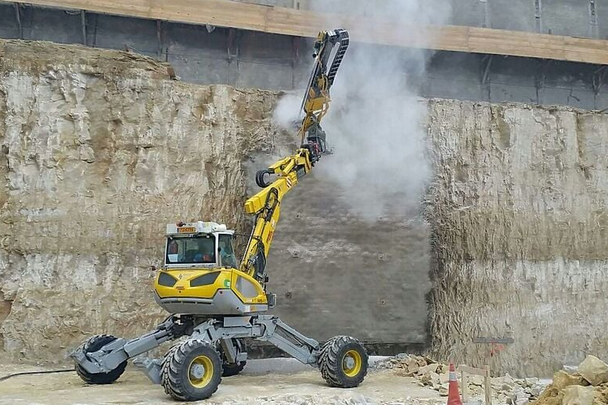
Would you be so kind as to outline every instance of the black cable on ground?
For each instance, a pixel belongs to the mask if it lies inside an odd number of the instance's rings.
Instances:
[[[0,382],[1,382],[8,379],[12,377],[24,375],[41,374],[59,373],[68,372],[75,372],[75,370],[73,369],[59,369],[57,370],[50,370],[38,371],[22,372],[10,374],[6,376],[2,377],[0,377]]]

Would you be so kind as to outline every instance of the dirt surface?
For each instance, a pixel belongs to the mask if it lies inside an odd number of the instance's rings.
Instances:
[[[396,376],[391,370],[371,370],[362,385],[356,388],[347,390],[328,387],[316,370],[290,365],[289,361],[282,360],[271,363],[253,360],[242,374],[234,377],[224,378],[216,394],[209,400],[200,402],[207,404],[357,404],[399,404],[412,403],[437,404],[445,402],[445,398],[440,397],[437,392],[425,387],[420,387],[415,379]],[[126,372],[116,383],[105,386],[88,386],[74,373],[51,374],[13,377],[0,383],[0,404],[135,404],[177,403],[165,395],[161,387],[154,385],[139,371],[130,365]],[[34,370],[31,366],[9,365],[0,365],[0,376],[17,372]]]

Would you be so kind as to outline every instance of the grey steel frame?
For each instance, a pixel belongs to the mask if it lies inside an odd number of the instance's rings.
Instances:
[[[214,318],[193,318],[189,316],[183,316],[185,320],[192,321],[193,328],[184,327],[176,322],[183,319],[178,316],[169,317],[153,331],[131,340],[119,338],[107,344],[95,352],[85,353],[83,344],[70,355],[86,371],[93,374],[110,372],[126,360],[134,358],[134,364],[140,368],[153,383],[159,384],[161,379],[161,359],[136,358],[168,341],[177,339],[184,336],[205,341],[212,345],[220,345],[229,363],[241,362],[247,359],[247,353],[239,350],[233,343],[233,339],[251,339],[267,341],[304,364],[316,366],[320,346],[316,340],[306,337],[273,315],[255,315],[253,316],[229,316]]]

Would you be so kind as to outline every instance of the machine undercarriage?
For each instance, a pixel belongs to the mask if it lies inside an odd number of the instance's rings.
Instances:
[[[303,335],[273,315],[230,316],[206,318],[189,315],[172,315],[152,331],[138,338],[127,340],[107,335],[97,335],[84,342],[72,355],[77,364],[76,371],[84,381],[94,384],[108,384],[118,379],[123,372],[129,359],[146,374],[153,383],[162,385],[166,393],[179,400],[191,400],[207,398],[217,390],[222,376],[236,375],[244,368],[247,358],[245,340],[250,339],[269,342],[302,363],[319,367],[327,383],[332,386],[347,388],[359,385],[366,375],[368,358],[364,348],[356,339],[346,336],[336,336],[322,346],[315,340]],[[183,338],[187,339],[173,346],[161,360],[141,357],[142,355],[168,341]]]

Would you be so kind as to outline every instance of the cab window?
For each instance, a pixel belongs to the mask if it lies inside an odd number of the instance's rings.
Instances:
[[[200,263],[207,264],[215,263],[215,241],[213,237],[205,235],[206,236],[168,238],[167,245],[167,251],[166,260],[167,264],[196,264]]]
[[[225,267],[237,268],[238,265],[232,244],[232,235],[221,234],[219,235],[220,261],[221,265]]]

